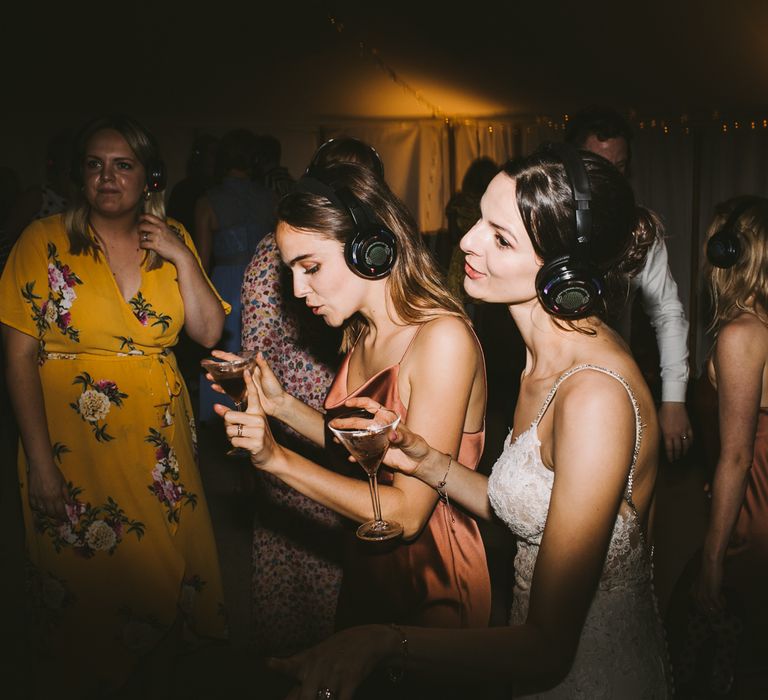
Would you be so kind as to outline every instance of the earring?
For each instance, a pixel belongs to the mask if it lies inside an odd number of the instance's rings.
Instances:
[[[144,200],[147,201],[149,200],[151,196],[151,192],[148,190],[147,189],[144,193]]]

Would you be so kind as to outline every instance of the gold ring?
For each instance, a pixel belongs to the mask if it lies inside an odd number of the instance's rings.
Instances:
[[[237,437],[242,437],[243,429],[243,424],[238,424],[237,429]]]

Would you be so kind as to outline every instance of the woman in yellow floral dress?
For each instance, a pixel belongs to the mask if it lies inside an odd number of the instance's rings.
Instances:
[[[45,686],[102,697],[125,682],[140,658],[154,659],[168,677],[173,661],[166,656],[170,640],[225,636],[222,588],[214,535],[196,461],[195,430],[189,397],[172,351],[183,325],[190,337],[208,348],[219,340],[226,308],[203,272],[189,235],[179,224],[165,219],[163,201],[164,175],[154,138],[126,116],[97,119],[84,128],[76,150],[82,188],[79,198],[66,213],[31,223],[14,247],[0,282],[0,317],[6,351],[9,389],[20,428],[19,473],[26,533],[35,628],[34,675],[42,695]]]

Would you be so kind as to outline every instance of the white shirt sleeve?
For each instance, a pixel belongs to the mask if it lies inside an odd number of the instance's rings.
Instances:
[[[657,239],[650,248],[645,264],[640,273],[632,279],[631,286],[640,292],[642,305],[655,331],[659,351],[662,383],[662,402],[685,402],[686,390],[689,373],[687,340],[689,326],[682,303],[679,298],[677,285],[671,274],[668,263],[668,254],[666,246],[662,239]]]

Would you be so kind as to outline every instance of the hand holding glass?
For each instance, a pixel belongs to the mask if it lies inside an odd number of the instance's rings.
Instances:
[[[333,418],[329,423],[329,428],[369,476],[369,485],[375,519],[364,523],[357,529],[357,535],[360,539],[372,541],[387,540],[403,533],[402,524],[382,519],[376,476],[382,460],[389,446],[389,433],[396,428],[400,420],[398,414],[392,410],[381,407],[373,413],[359,409],[352,409]]]
[[[201,360],[201,366],[235,403],[236,410],[243,411],[246,406],[246,387],[243,372],[247,369],[252,372],[255,365],[255,352],[240,355],[236,360],[226,360],[211,358]],[[248,452],[242,448],[232,448],[226,454],[230,456],[244,455]]]

